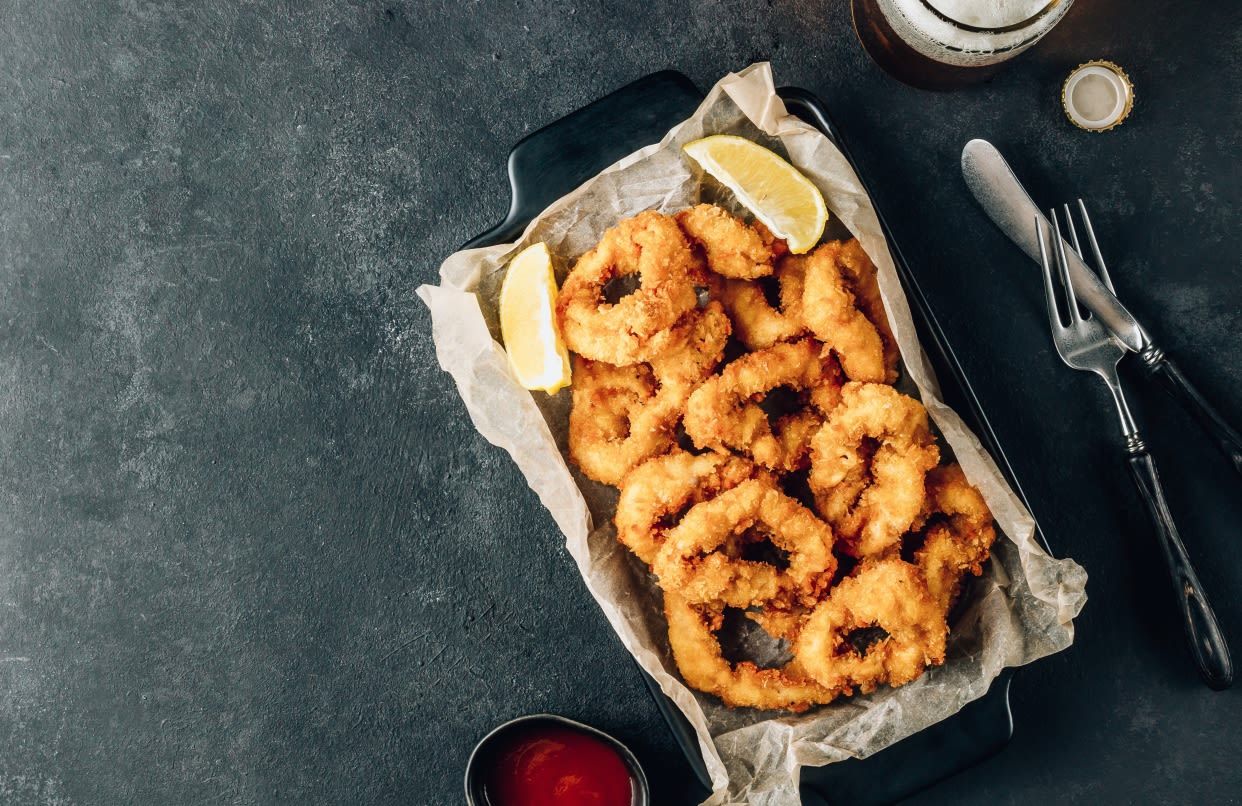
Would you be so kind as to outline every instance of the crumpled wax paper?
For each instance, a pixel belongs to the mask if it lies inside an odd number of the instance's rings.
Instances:
[[[473,423],[485,438],[509,452],[558,525],[587,586],[625,646],[684,713],[696,731],[714,789],[706,804],[798,804],[799,769],[869,755],[949,716],[984,693],[1004,667],[1022,665],[1067,647],[1073,640],[1073,618],[1085,603],[1086,572],[1072,560],[1051,558],[1035,540],[1033,520],[973,433],[939,398],[937,382],[918,341],[908,305],[872,204],[842,153],[818,131],[789,114],[775,91],[770,65],[762,63],[725,77],[714,87],[693,116],[669,132],[661,142],[631,154],[547,208],[514,243],[457,252],[442,264],[440,286],[423,285],[418,293],[431,310],[438,361],[455,380]],[[984,575],[968,588],[969,599],[952,626],[947,663],[908,685],[842,700],[799,715],[726,708],[714,698],[690,690],[680,682],[668,646],[660,592],[644,567],[615,541],[612,523],[616,492],[582,477],[564,460],[570,390],[551,396],[523,389],[513,377],[500,343],[497,308],[500,283],[508,260],[528,244],[544,240],[555,258],[558,278],[618,220],[651,208],[670,213],[704,200],[735,206],[729,195],[682,154],[681,145],[720,132],[741,135],[782,153],[817,185],[825,196],[838,235],[854,233],[878,267],[880,286],[904,361],[903,389],[921,398],[942,436],[942,444],[988,500],[1001,532]]]

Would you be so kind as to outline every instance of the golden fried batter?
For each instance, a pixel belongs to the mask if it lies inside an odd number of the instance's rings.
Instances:
[[[882,383],[889,379],[885,363],[883,342],[875,325],[856,307],[855,298],[846,281],[842,264],[843,242],[835,241],[821,245],[807,256],[802,312],[806,325],[813,334],[836,352],[846,377],[852,380]]]
[[[740,280],[725,280],[720,286],[720,300],[735,324],[735,332],[739,340],[751,350],[767,348],[778,342],[791,340],[805,333],[806,327],[802,314],[806,257],[787,254],[777,262],[773,277],[778,284],[780,305],[779,310],[770,303],[759,284]]]
[[[674,589],[692,602],[719,601],[734,607],[747,607],[767,602],[814,603],[829,584],[837,563],[831,551],[833,540],[831,528],[810,511],[778,489],[771,480],[755,478],[693,506],[668,534],[652,565],[663,587]],[[788,568],[780,569],[770,563],[734,558],[719,550],[732,538],[753,529],[761,529],[776,547],[789,553]]]
[[[731,326],[718,302],[686,313],[674,326],[653,338],[649,349],[656,354],[649,363],[619,367],[574,356],[573,406],[569,425],[569,456],[588,477],[605,484],[618,485],[632,467],[673,447],[676,428],[691,392],[713,371],[721,359]]]
[[[933,520],[927,528],[922,547],[915,554],[914,561],[924,572],[930,592],[944,612],[949,610],[966,574],[979,575],[996,536],[992,515],[979,491],[968,483],[959,465],[953,464],[933,469],[927,476],[927,509],[931,511]],[[936,519],[936,515],[945,516],[943,521]]]
[[[719,450],[735,450],[750,456],[759,464],[776,470],[789,471],[805,465],[810,436],[836,401],[840,383],[835,360],[823,355],[822,345],[810,338],[794,342],[777,344],[765,350],[753,352],[728,364],[720,373],[707,379],[691,396],[684,419],[684,429],[698,447]],[[781,416],[774,425],[758,402],[771,391],[781,387],[807,394],[809,408]]]
[[[712,301],[703,308],[690,311],[669,329],[658,334],[648,343],[649,362],[662,388],[673,389],[683,407],[690,394],[714,371],[722,359],[727,341],[732,331],[732,325],[720,302]]]
[[[931,438],[925,409],[919,402],[886,385],[849,382],[842,389],[842,400],[811,441],[812,462],[809,483],[821,512],[848,544],[847,550],[861,557],[879,553],[897,543],[922,512],[925,497],[924,476],[938,462],[939,452]],[[866,439],[878,443],[868,461],[864,445]]]
[[[569,349],[585,358],[626,366],[648,357],[648,341],[697,305],[695,282],[702,269],[680,229],[671,217],[650,210],[624,221],[607,231],[598,245],[579,259],[562,286],[557,299],[558,323]],[[611,280],[634,273],[640,276],[640,288],[611,305],[604,300],[605,287]]]
[[[618,540],[649,566],[664,542],[668,530],[680,522],[680,516],[691,506],[711,499],[747,480],[755,477],[760,471],[751,463],[736,457],[712,453],[695,456],[679,449],[668,454],[651,459],[632,470],[624,479],[614,518]]]
[[[762,233],[719,207],[709,204],[701,204],[676,214],[676,220],[691,241],[701,246],[705,252],[708,268],[725,277],[740,279],[752,279],[771,274],[773,270],[773,238],[765,228]]]
[[[947,628],[943,615],[917,568],[898,559],[889,559],[866,565],[853,576],[839,583],[806,621],[795,644],[795,656],[807,673],[816,681],[830,690],[850,690],[856,688],[865,693],[884,683],[899,686],[918,678],[927,666],[944,663]],[[862,651],[851,642],[852,632],[879,626],[886,634]]]
[[[877,269],[855,237],[843,244],[838,255],[838,264],[854,296],[855,303],[859,309],[875,327],[879,334],[883,345],[883,356],[886,375],[885,382],[892,383],[898,378],[897,368],[900,360],[900,351],[891,327],[879,288]]]
[[[731,664],[723,658],[720,644],[715,634],[722,626],[724,606],[720,604],[694,605],[673,590],[665,590],[664,598],[670,645],[676,664],[686,684],[695,689],[718,696],[727,706],[766,709],[781,709],[796,712],[804,711],[812,705],[830,702],[838,692],[811,681],[795,661],[780,669],[762,669],[750,662]]]
[[[573,402],[569,422],[568,445],[570,457],[588,477],[605,484],[618,485],[629,470],[646,459],[666,451],[674,445],[674,429],[681,415],[679,404],[672,394],[658,394],[656,380],[647,365],[617,367],[575,356],[573,366]]]

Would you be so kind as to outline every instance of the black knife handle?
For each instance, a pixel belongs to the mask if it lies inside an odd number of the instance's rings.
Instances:
[[[1202,679],[1213,690],[1225,690],[1232,684],[1233,670],[1229,648],[1180,537],[1167,503],[1154,461],[1137,434],[1129,438],[1127,456],[1132,475],[1150,514],[1169,571],[1188,643]]]
[[[1145,349],[1140,355],[1143,365],[1151,375],[1158,379],[1163,388],[1191,414],[1203,429],[1216,443],[1238,472],[1242,475],[1242,438],[1207,401],[1182,373],[1178,367],[1164,355],[1163,351],[1153,345]]]

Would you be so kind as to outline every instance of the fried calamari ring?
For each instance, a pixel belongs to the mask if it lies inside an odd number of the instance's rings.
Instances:
[[[897,543],[921,515],[925,499],[925,475],[939,461],[939,452],[932,439],[925,410],[922,404],[886,385],[851,382],[843,386],[841,402],[811,441],[812,464],[808,480],[821,513],[845,541],[844,550],[863,557],[881,552]],[[866,440],[878,442],[868,462]]]
[[[659,394],[657,381],[650,367],[644,364],[621,367],[573,356],[573,403],[569,418],[568,447],[570,457],[588,478],[610,485],[618,485],[628,471],[643,461],[670,449],[675,443],[674,429],[680,416],[680,399],[673,393]]]
[[[796,469],[804,464],[809,446],[808,439],[839,398],[840,378],[835,360],[823,354],[822,345],[810,338],[794,342],[777,344],[765,350],[750,353],[725,366],[721,372],[707,379],[690,397],[684,419],[685,430],[697,447],[718,450],[734,450],[748,454],[759,464],[769,468],[785,471]],[[782,387],[800,393],[808,399],[810,408],[779,417],[774,425],[758,403],[771,391]]]
[[[724,607],[719,603],[693,604],[674,591],[665,590],[664,598],[670,645],[674,659],[685,683],[694,689],[717,696],[728,706],[801,712],[813,705],[830,702],[838,693],[809,680],[796,660],[782,668],[763,669],[748,661],[731,664],[723,657],[720,643],[716,635],[723,625]]]
[[[759,283],[740,280],[725,280],[720,286],[719,297],[735,326],[735,333],[740,341],[751,350],[767,348],[778,342],[791,340],[807,332],[802,313],[806,257],[788,254],[777,262],[773,276],[778,285],[779,309],[769,302],[763,288]]]
[[[918,678],[927,666],[944,663],[947,629],[943,613],[928,590],[922,574],[913,566],[898,559],[887,559],[870,564],[837,585],[826,600],[817,606],[802,628],[794,647],[795,657],[810,677],[830,690],[871,692],[882,683],[899,686]],[[858,631],[879,626],[887,635],[860,651],[850,640]]]
[[[723,276],[739,279],[752,279],[771,274],[773,270],[773,237],[766,229],[761,233],[718,206],[707,204],[700,204],[676,214],[675,219],[690,240],[703,248],[709,269]]]
[[[951,464],[934,469],[927,476],[927,508],[932,513],[923,544],[914,555],[914,561],[923,570],[929,590],[943,611],[947,612],[959,592],[963,578],[967,573],[977,576],[982,572],[982,565],[989,556],[996,534],[991,512],[979,491],[968,482],[959,465]]]
[[[652,565],[662,587],[678,591],[680,595],[695,603],[718,601],[726,605],[745,608],[770,602],[813,603],[827,588],[837,564],[831,550],[833,539],[832,529],[809,510],[779,490],[771,479],[755,478],[693,506],[669,532]],[[735,537],[757,533],[769,538],[774,547],[788,553],[788,567],[783,569],[766,562],[741,559],[721,550]]]
[[[891,383],[896,380],[900,351],[893,333],[879,288],[877,269],[855,237],[843,244],[838,257],[838,263],[854,295],[854,301],[859,309],[875,327],[879,334],[883,345],[883,356],[887,382]]]
[[[732,328],[730,320],[720,302],[710,301],[705,307],[685,313],[671,328],[656,335],[649,343],[649,362],[662,390],[672,391],[682,407],[694,389],[713,373],[722,359]]]
[[[834,241],[823,244],[808,255],[806,261],[802,314],[806,325],[813,334],[836,352],[845,375],[851,380],[881,383],[889,380],[884,358],[884,345],[876,326],[856,307],[854,294],[848,287],[841,264],[843,241]]]
[[[703,270],[673,218],[650,210],[623,221],[606,232],[597,246],[578,259],[556,298],[558,320],[568,348],[587,358],[624,366],[646,359],[649,340],[659,332],[674,325],[680,317],[697,305],[696,283]],[[640,276],[640,288],[612,305],[604,300],[605,286],[613,279],[636,273]]]
[[[573,403],[569,425],[569,450],[572,459],[588,477],[606,484],[619,485],[626,474],[638,464],[673,447],[676,427],[691,392],[714,371],[721,359],[732,326],[718,302],[684,314],[673,327],[656,335],[648,345],[656,355],[649,362],[619,367],[574,356]]]
[[[650,459],[629,472],[622,484],[614,518],[618,540],[647,565],[652,563],[669,530],[689,507],[710,499],[754,477],[759,470],[752,464],[739,458],[714,453],[695,455],[678,449],[668,454]]]

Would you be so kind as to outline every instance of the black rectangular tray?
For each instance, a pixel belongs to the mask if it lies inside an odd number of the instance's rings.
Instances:
[[[508,166],[512,197],[509,212],[501,222],[463,245],[465,249],[513,241],[541,210],[624,156],[661,139],[668,130],[692,114],[705,95],[684,75],[669,70],[648,75],[554,122],[523,139],[511,150]],[[853,759],[823,767],[802,769],[803,801],[857,804],[889,804],[965,769],[1002,749],[1014,731],[1007,693],[1014,673],[1009,669],[1001,674],[986,694],[951,717],[866,759]],[[965,417],[1025,504],[1026,498],[978,400],[898,245],[894,242],[881,210],[876,209],[909,300],[923,345],[937,373],[946,402]],[[645,672],[643,678],[699,780],[710,786],[696,737],[684,716]],[[800,88],[783,88],[778,91],[789,111],[826,134],[854,165],[845,144],[820,99]],[[1048,546],[1037,526],[1037,539]]]

